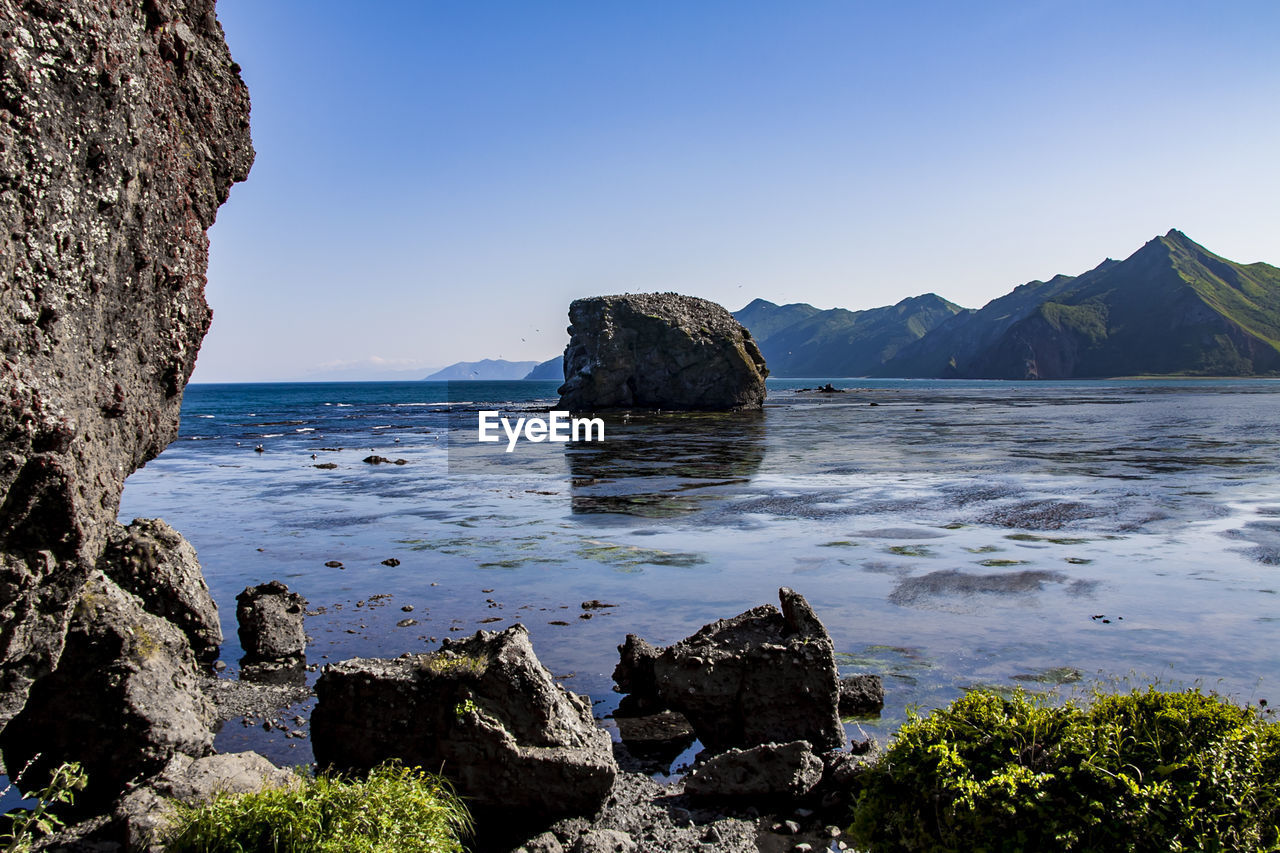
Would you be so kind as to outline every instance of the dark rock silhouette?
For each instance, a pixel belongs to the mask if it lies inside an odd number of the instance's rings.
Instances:
[[[668,293],[593,297],[574,301],[570,307],[570,340],[564,355],[565,382],[560,388],[560,408],[581,411],[627,408],[719,411],[760,408],[765,396],[766,363],[749,332],[723,307],[703,299]]]
[[[41,787],[49,771],[63,761],[80,761],[88,775],[88,786],[76,799],[77,809],[103,808],[125,791],[127,785],[160,771],[175,754],[202,756],[212,748],[213,709],[200,690],[198,669],[185,635],[171,623],[147,612],[138,598],[122,590],[108,578],[95,572],[83,589],[74,612],[58,667],[35,684],[22,711],[9,722],[0,737],[7,766],[20,768],[39,755],[23,780],[34,789]]]
[[[782,611],[768,604],[707,626],[657,654],[650,645],[631,635],[620,649],[622,657],[614,679],[631,690],[634,700],[650,707],[666,707],[685,714],[703,744],[713,751],[805,739],[822,751],[843,745],[843,729],[838,715],[839,687],[833,645],[827,631],[802,595],[783,587],[779,592]]]

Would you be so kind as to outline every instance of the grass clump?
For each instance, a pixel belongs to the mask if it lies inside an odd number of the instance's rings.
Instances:
[[[372,770],[366,779],[345,779],[328,773],[302,779],[294,788],[272,789],[250,794],[222,795],[203,807],[179,805],[164,839],[165,850],[174,853],[257,853],[461,853],[461,837],[471,832],[471,821],[466,808],[444,780],[420,770],[389,762]]]
[[[880,761],[862,777],[851,829],[855,842],[876,851],[1121,851],[1274,850],[1280,847],[1280,726],[1263,721],[1257,712],[1194,690],[1167,694],[1151,689],[1095,698],[1088,706],[1055,706],[1021,692],[1005,698],[987,690],[976,690],[925,718],[913,713]]]

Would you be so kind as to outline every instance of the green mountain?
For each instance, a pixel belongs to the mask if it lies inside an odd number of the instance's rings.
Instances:
[[[1210,252],[1175,229],[1149,242],[1124,261],[1108,260],[1082,275],[1028,283],[976,310],[959,314],[900,351],[874,371],[876,376],[1023,379],[1079,378],[1151,374],[1242,376],[1280,373],[1280,269],[1263,263],[1238,264]]]
[[[864,376],[876,371],[904,347],[920,339],[941,323],[965,310],[932,293],[903,300],[896,305],[860,311],[840,309],[823,310],[802,303],[779,306],[758,298],[733,315],[752,333],[764,356],[773,377],[809,377]]]

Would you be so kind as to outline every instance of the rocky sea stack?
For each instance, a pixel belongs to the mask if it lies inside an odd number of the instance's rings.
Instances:
[[[703,299],[670,293],[594,297],[576,300],[570,305],[570,340],[564,355],[565,383],[559,388],[561,408],[577,411],[629,408],[717,411],[761,408],[768,368],[750,333],[722,306]]]

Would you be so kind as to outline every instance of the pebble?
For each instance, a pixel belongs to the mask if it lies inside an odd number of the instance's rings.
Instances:
[[[397,627],[410,627],[419,624],[417,619],[410,618],[399,620],[396,624]]]
[[[405,605],[401,607],[402,611],[407,613],[409,612],[413,612],[415,608],[413,605]]]
[[[331,560],[324,563],[325,566],[331,568],[342,568],[344,567],[342,562],[335,560]]]
[[[391,567],[395,567],[400,565],[400,561],[395,558],[389,558],[382,561],[381,564],[385,566]]]

